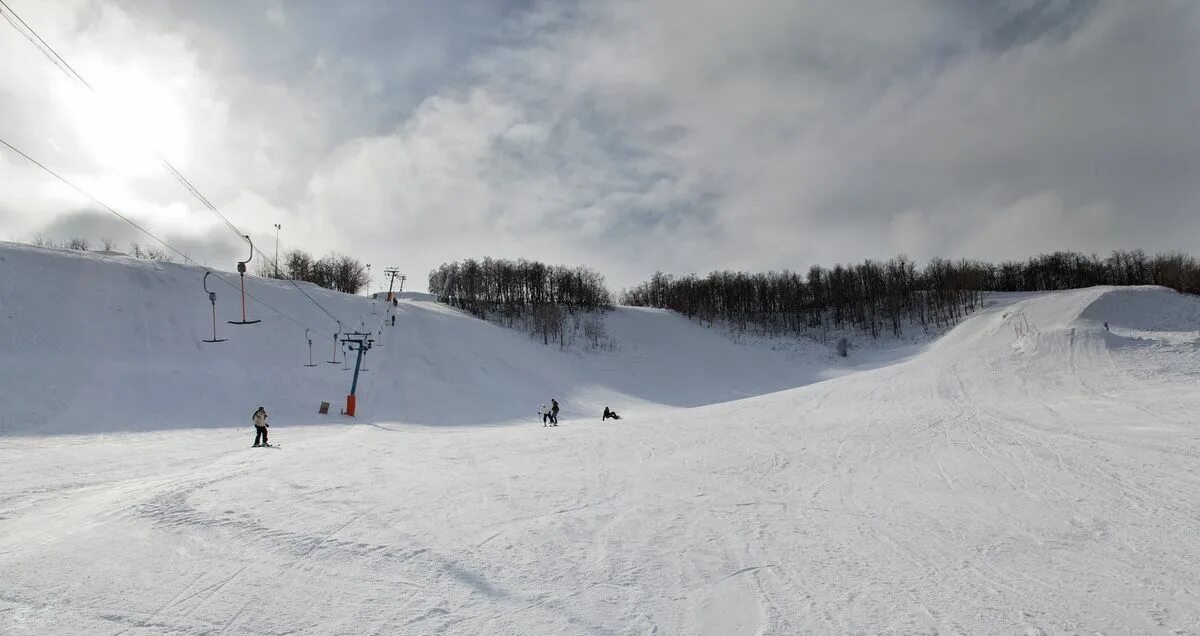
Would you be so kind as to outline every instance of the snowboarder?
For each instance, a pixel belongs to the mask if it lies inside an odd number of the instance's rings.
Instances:
[[[558,421],[557,416],[560,409],[556,399],[552,399],[552,405],[550,411],[550,421],[553,425],[558,426]]]
[[[612,411],[606,406],[603,413],[602,421],[606,420],[610,418],[615,420],[619,420],[620,416],[614,411]]]
[[[267,420],[268,416],[263,406],[259,406],[252,417],[256,431],[256,435],[253,446],[255,447],[266,446],[270,446],[267,439],[267,431],[268,425]]]

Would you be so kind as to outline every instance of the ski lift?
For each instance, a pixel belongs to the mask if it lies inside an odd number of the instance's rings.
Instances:
[[[213,335],[212,339],[206,339],[202,342],[213,343],[226,341],[228,339],[218,339],[216,331],[215,309],[216,293],[207,289],[207,278],[213,272],[206,272],[202,282],[205,291],[212,306],[212,317]]]
[[[241,283],[242,305],[242,321],[227,321],[231,324],[245,325],[258,323],[262,320],[247,320],[246,316],[245,299],[244,277],[246,270],[246,264],[252,260],[254,251],[253,244],[249,236],[245,235],[244,237],[248,242],[250,246],[250,257],[244,261],[239,261],[237,267]]]
[[[309,359],[309,363],[304,366],[308,367],[313,367],[317,366],[312,360],[312,340],[309,336],[310,329],[306,329],[305,336],[308,345]]]
[[[334,364],[338,363],[336,359],[337,355],[338,347],[338,342],[342,329],[342,323],[338,320],[338,330],[333,336],[333,360],[327,361],[327,363]]]

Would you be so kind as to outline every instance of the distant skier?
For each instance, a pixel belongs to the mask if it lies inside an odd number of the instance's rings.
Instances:
[[[612,411],[606,406],[603,413],[602,421],[606,420],[610,418],[616,420],[621,419],[619,415],[614,411]]]
[[[1109,327],[1109,323],[1106,321],[1105,320],[1103,324],[1106,331],[1106,332],[1110,330]]]
[[[255,447],[266,446],[271,446],[268,442],[267,428],[269,426],[267,422],[268,416],[263,406],[260,406],[254,413],[252,418],[256,431],[256,435],[253,446]]]
[[[552,405],[550,411],[550,421],[553,425],[558,426],[558,420],[559,406],[556,399],[552,399]]]
[[[550,410],[547,409],[545,404],[542,404],[539,413],[543,419],[543,426],[557,426],[557,423]]]
[[[396,315],[392,315],[391,320],[391,326],[395,326],[396,319]]]

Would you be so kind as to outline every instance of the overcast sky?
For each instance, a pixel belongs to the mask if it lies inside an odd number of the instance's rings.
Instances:
[[[490,255],[594,266],[617,288],[638,283],[656,270],[677,273],[792,268],[906,254],[920,262],[936,256],[1005,260],[1062,248],[1105,253],[1115,248],[1200,252],[1200,2],[908,1],[651,0],[598,2],[418,1],[339,2],[4,0],[98,90],[95,97],[73,83],[5,22],[0,22],[0,135],[204,262],[230,270],[242,251],[231,232],[153,162],[159,150],[268,253],[274,250],[274,223],[282,224],[282,246],[348,253],[376,266],[399,266],[422,289],[428,270],[445,261]],[[110,237],[125,247],[137,233],[0,147],[0,239]]]

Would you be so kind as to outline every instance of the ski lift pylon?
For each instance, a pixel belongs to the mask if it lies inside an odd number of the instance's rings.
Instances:
[[[210,343],[214,343],[226,341],[228,339],[218,339],[216,331],[215,309],[216,293],[207,288],[207,278],[213,272],[209,271],[204,276],[202,283],[204,289],[212,306],[212,321],[213,335],[212,339],[204,339],[203,342]]]
[[[246,264],[252,260],[254,249],[252,241],[247,234],[243,236],[249,244],[250,248],[250,256],[244,261],[239,261],[237,267],[239,274],[241,284],[242,304],[242,321],[227,321],[231,324],[244,325],[259,323],[262,320],[247,320],[246,314],[244,277],[246,270]]]

